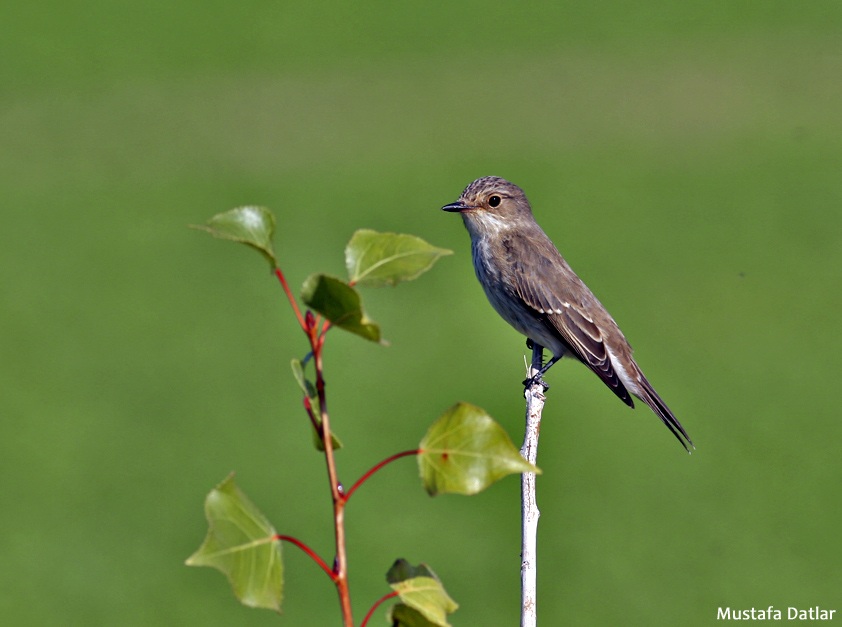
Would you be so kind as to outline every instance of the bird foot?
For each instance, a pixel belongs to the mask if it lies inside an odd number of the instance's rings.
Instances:
[[[528,389],[537,384],[540,384],[545,392],[551,387],[545,382],[540,373],[538,373],[533,376],[526,379],[522,382],[525,388]]]

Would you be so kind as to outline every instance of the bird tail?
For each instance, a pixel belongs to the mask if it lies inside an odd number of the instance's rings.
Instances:
[[[639,382],[639,389],[636,394],[662,421],[688,452],[695,448],[692,441],[686,431],[663,400],[660,397],[642,373],[640,373]]]

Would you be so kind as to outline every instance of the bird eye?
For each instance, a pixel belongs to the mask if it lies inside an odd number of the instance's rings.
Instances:
[[[488,200],[488,204],[492,207],[496,207],[500,205],[501,201],[501,197],[497,195],[492,195]]]

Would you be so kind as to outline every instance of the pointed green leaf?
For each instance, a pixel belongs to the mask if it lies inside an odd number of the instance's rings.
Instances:
[[[392,565],[386,575],[387,583],[393,584],[417,577],[437,578],[436,574],[426,564],[422,563],[415,567],[403,558],[399,558]]]
[[[398,282],[412,280],[428,270],[440,257],[452,254],[452,251],[435,247],[418,237],[406,234],[382,233],[367,229],[360,229],[354,233],[346,248],[345,257],[350,282],[354,284],[378,287],[388,285],[395,286]]]
[[[412,566],[405,560],[399,559],[393,565],[387,574],[386,578],[392,589],[398,592],[401,601],[415,612],[407,612],[397,609],[400,605],[394,607],[390,613],[391,618],[395,619],[395,612],[406,621],[398,625],[415,626],[433,625],[443,627],[449,627],[446,617],[457,609],[458,605],[447,593],[435,573],[427,565]],[[422,616],[424,620],[419,620],[416,612]]]
[[[269,262],[273,269],[278,267],[272,245],[272,240],[275,224],[274,215],[266,208],[258,206],[243,206],[215,215],[204,225],[190,225],[194,228],[205,231],[218,238],[225,239],[245,244],[258,250]]]
[[[314,416],[318,418],[320,415],[320,408],[318,396],[315,386],[310,380],[306,379],[304,372],[304,366],[300,360],[296,359],[291,359],[291,367],[293,374],[301,389],[310,401]],[[311,423],[313,438],[313,443],[317,450],[324,451],[325,449],[322,439],[320,429]],[[341,442],[336,436],[331,428],[331,438],[333,450],[337,450],[343,447]]]
[[[311,308],[324,316],[334,325],[372,341],[381,343],[385,343],[381,338],[379,326],[367,318],[362,306],[361,298],[355,289],[339,279],[323,274],[312,274],[305,282],[302,289],[302,300]]]
[[[191,566],[210,566],[223,572],[229,580],[236,597],[246,606],[271,609],[279,612],[283,593],[283,571],[281,557],[281,542],[276,539],[276,532],[266,518],[236,485],[232,474],[210,492],[205,501],[205,511],[209,526],[208,533],[202,545],[185,563]]]
[[[291,361],[291,369],[296,380],[300,388],[311,401],[315,413],[319,414],[318,405],[318,395],[314,384],[306,378],[304,371],[304,365],[301,360],[294,358]]]
[[[524,459],[509,437],[505,430],[480,408],[467,403],[457,403],[443,414],[430,428],[420,444],[421,453],[418,458],[421,477],[425,488],[431,496],[442,493],[476,494],[507,474],[529,472],[541,473],[539,469]]]

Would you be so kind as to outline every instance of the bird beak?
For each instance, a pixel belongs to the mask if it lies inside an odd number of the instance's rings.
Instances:
[[[457,201],[446,205],[441,208],[442,210],[450,212],[461,212],[466,210],[470,208],[461,201]]]

